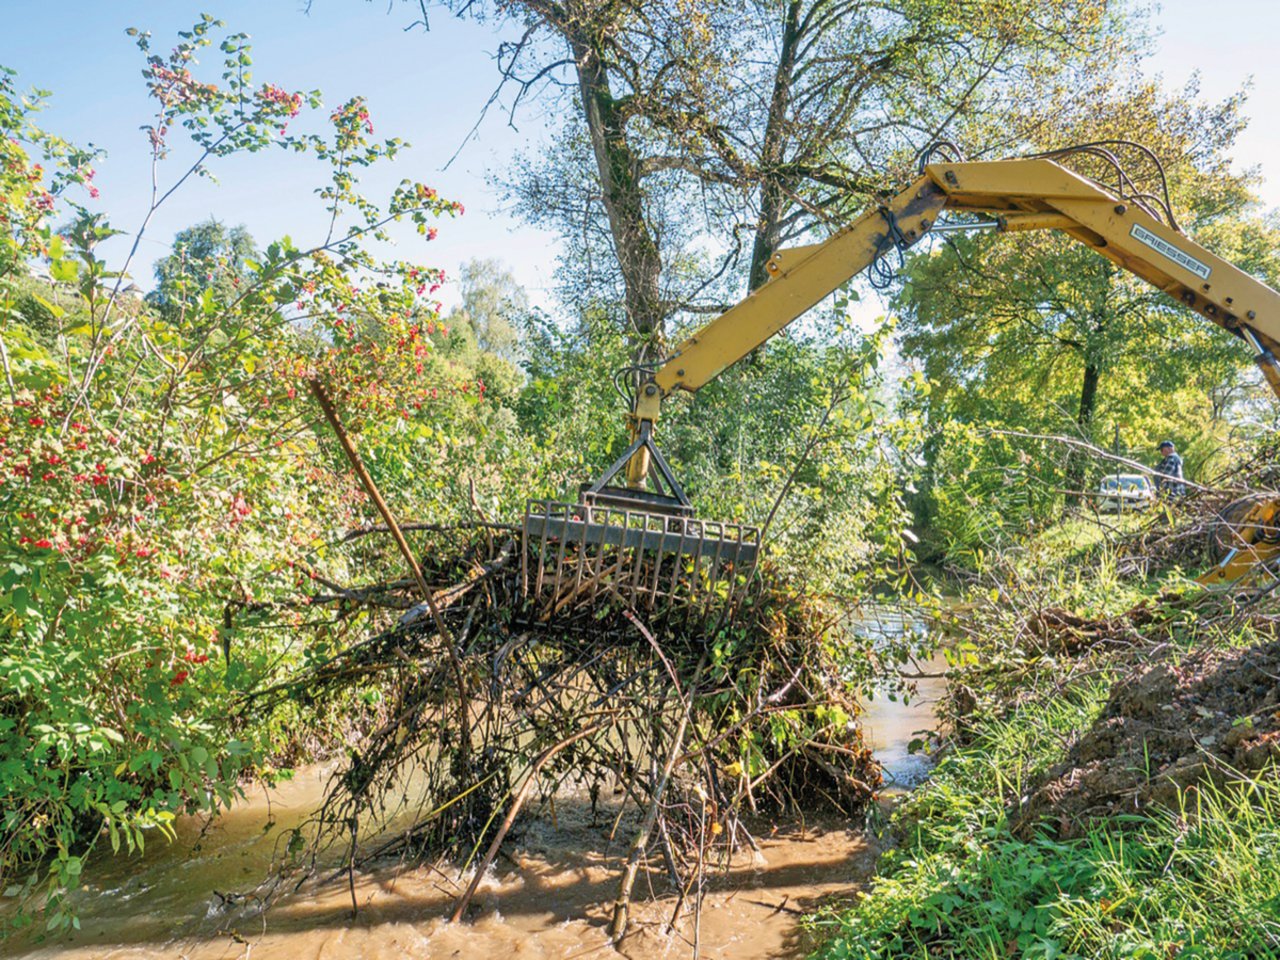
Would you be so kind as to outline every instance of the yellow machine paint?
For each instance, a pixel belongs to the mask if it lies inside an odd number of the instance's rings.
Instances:
[[[652,375],[657,392],[643,391],[633,415],[656,423],[662,399],[676,390],[696,391],[869,266],[884,251],[889,212],[908,247],[926,235],[944,211],[990,215],[1003,231],[1055,229],[1066,233],[1250,343],[1269,382],[1280,397],[1280,372],[1273,351],[1280,347],[1280,294],[1159,220],[1141,205],[1120,199],[1097,184],[1048,159],[930,164],[917,182],[822,243],[779,252],[767,265],[772,280],[711,322],[679,346],[673,355]]]
[[[925,164],[918,180],[823,242],[779,251],[767,265],[770,280],[687,339],[656,369],[646,372],[635,392],[627,422],[633,442],[624,460],[584,493],[581,509],[589,513],[595,497],[608,496],[610,505],[640,508],[654,502],[646,487],[658,481],[655,458],[677,494],[673,508],[681,512],[688,503],[652,444],[664,399],[679,390],[694,393],[889,252],[906,250],[928,234],[943,213],[977,214],[1003,231],[1060,230],[1248,343],[1266,380],[1280,397],[1280,370],[1274,352],[1280,348],[1280,293],[1201,246],[1178,229],[1166,202],[1138,191],[1116,163],[1118,187],[1114,190],[1045,157],[982,162],[941,162]],[[1239,517],[1232,530],[1240,545],[1200,581],[1209,586],[1230,584],[1280,554],[1280,543],[1272,542],[1279,503],[1263,500]],[[625,467],[625,487],[609,487],[607,481]],[[628,505],[628,495],[650,497]]]
[[[1277,582],[1270,565],[1280,554],[1280,501],[1264,496],[1241,499],[1221,510],[1221,534],[1218,538],[1220,547],[1225,551],[1219,563],[1196,579],[1199,584],[1211,588],[1230,588],[1251,581],[1259,588],[1269,588]]]

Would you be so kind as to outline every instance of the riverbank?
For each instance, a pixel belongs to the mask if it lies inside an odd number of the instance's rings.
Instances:
[[[1280,746],[1280,647],[1274,603],[1245,603],[1180,587],[1178,578],[1123,577],[1108,550],[1036,552],[1034,543],[1016,566],[1006,563],[972,591],[943,714],[955,731],[928,783],[902,801],[891,819],[896,845],[880,861],[875,882],[852,905],[819,912],[811,921],[822,960],[1029,958],[1060,960],[1209,958],[1252,960],[1280,957]]]

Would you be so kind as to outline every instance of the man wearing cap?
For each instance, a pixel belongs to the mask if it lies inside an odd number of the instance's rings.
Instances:
[[[1167,439],[1160,443],[1159,450],[1161,455],[1161,459],[1154,469],[1161,476],[1157,483],[1158,488],[1163,495],[1181,496],[1185,494],[1185,489],[1182,458],[1177,454],[1174,443]]]

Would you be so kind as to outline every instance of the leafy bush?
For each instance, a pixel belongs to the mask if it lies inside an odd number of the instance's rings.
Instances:
[[[320,106],[319,96],[251,85],[249,48],[242,34],[221,37],[222,75],[209,83],[192,73],[198,52],[214,43],[222,25],[206,16],[164,58],[151,52],[149,36],[136,34],[158,115],[147,131],[158,163],[183,152],[175,132],[186,130],[193,161],[174,177],[175,187],[232,153],[274,149],[310,152],[329,168],[332,184],[322,192],[335,224],[328,237],[306,250],[281,239],[221,283],[203,283],[194,270],[167,275],[163,308],[155,311],[125,291],[127,267],[115,273],[93,251],[114,229],[71,199],[77,189],[93,192],[91,156],[38,129],[31,118],[39,98],[20,98],[8,74],[0,82],[0,331],[5,379],[0,408],[0,724],[0,882],[9,894],[46,907],[49,928],[76,923],[65,899],[99,838],[131,851],[180,813],[230,804],[244,775],[272,776],[269,758],[287,733],[274,720],[236,730],[228,707],[300,655],[311,636],[330,641],[353,623],[306,616],[312,576],[344,570],[361,558],[334,548],[340,530],[361,512],[360,500],[332,452],[319,444],[304,386],[308,376],[337,380],[347,408],[373,426],[365,431],[376,453],[379,438],[442,437],[456,445],[486,419],[483,383],[440,323],[434,289],[440,271],[406,262],[378,263],[365,250],[394,219],[412,222],[430,239],[430,219],[461,210],[422,184],[402,183],[384,206],[358,195],[356,171],[397,153],[400,141],[374,142],[367,108],[357,97],[328,114],[329,135],[288,133],[295,115]],[[43,260],[52,281],[34,280],[27,265]],[[57,211],[72,218],[60,235],[47,225]]]

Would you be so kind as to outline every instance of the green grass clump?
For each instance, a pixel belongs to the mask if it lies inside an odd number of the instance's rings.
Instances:
[[[1280,958],[1280,781],[1274,770],[1223,789],[1206,786],[1183,797],[1182,809],[1101,824],[1081,839],[1061,842],[1044,833],[1025,841],[1011,835],[1005,817],[1006,801],[1017,801],[1025,780],[1061,756],[1066,737],[1089,726],[1105,699],[1107,684],[1095,681],[1062,697],[1023,705],[1009,717],[982,720],[972,742],[940,764],[931,783],[903,806],[895,817],[904,842],[884,856],[879,879],[851,908],[827,911],[813,919],[814,931],[828,940],[815,956],[826,960],[898,958],[1002,958],[1166,960],[1173,958],[1220,958],[1226,960]]]

